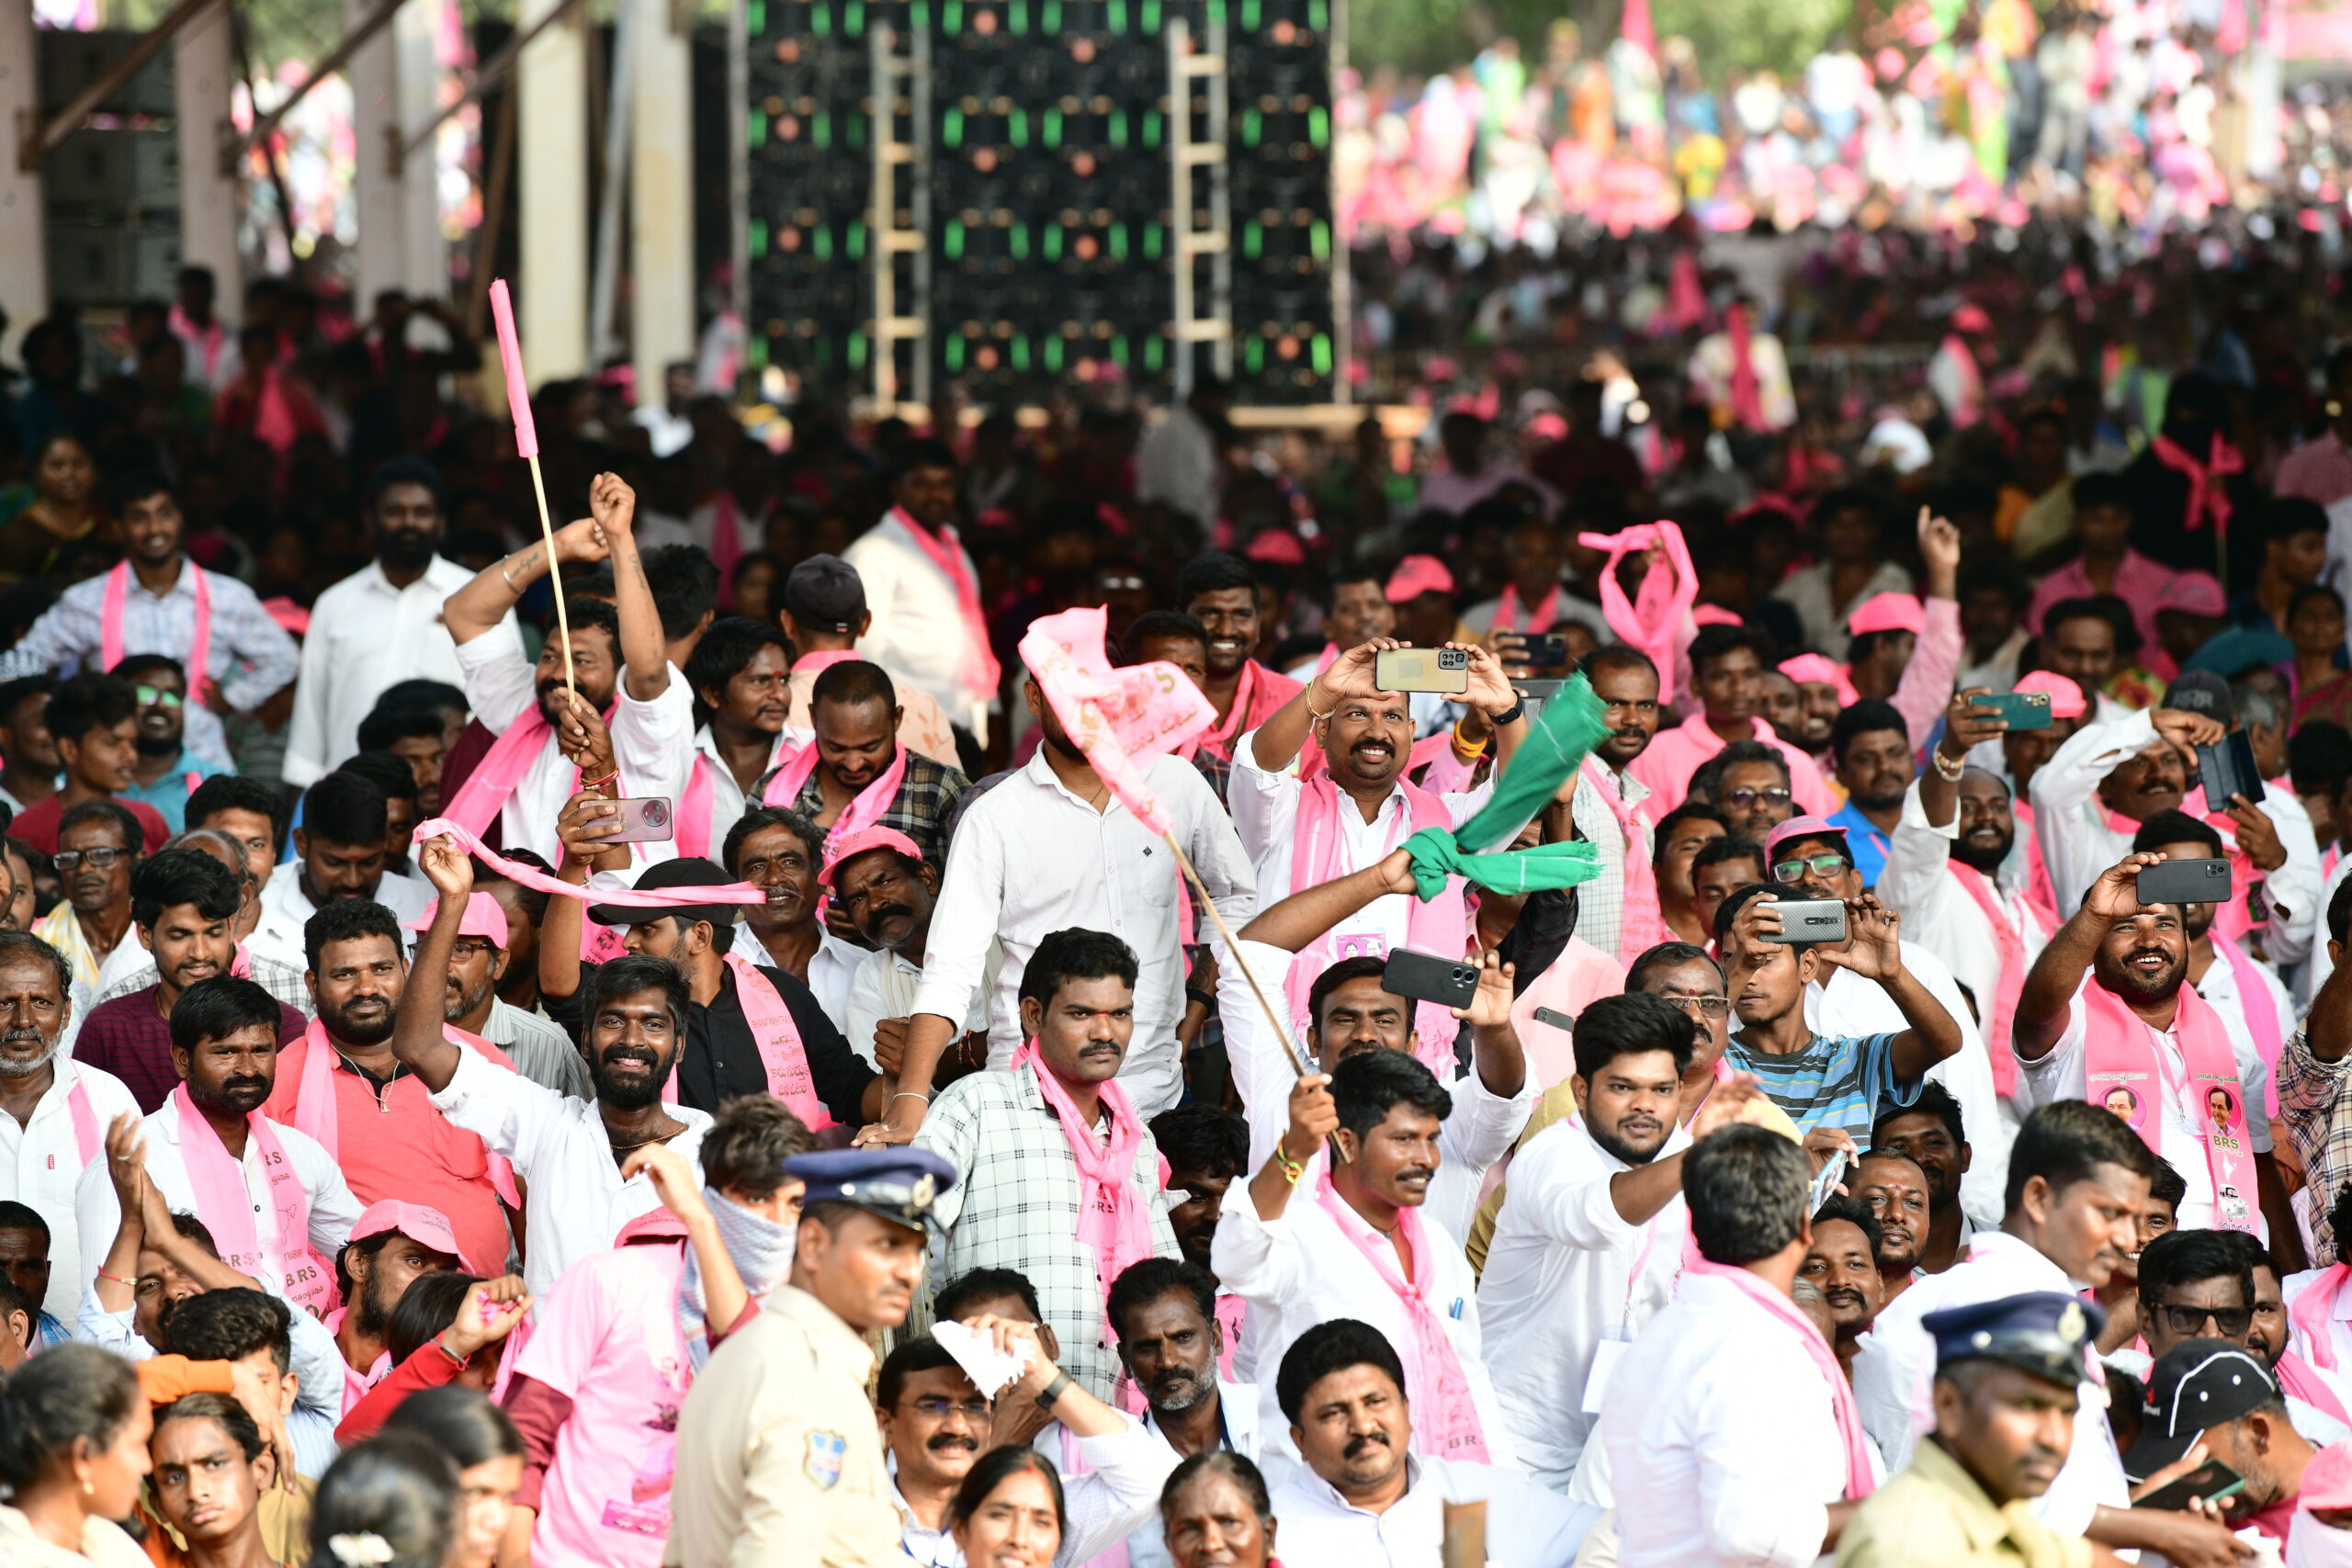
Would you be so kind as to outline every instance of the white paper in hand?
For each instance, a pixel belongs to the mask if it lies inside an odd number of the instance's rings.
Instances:
[[[933,1325],[933,1336],[966,1372],[983,1397],[992,1399],[1020,1377],[1028,1361],[1029,1345],[1018,1341],[1012,1351],[999,1349],[990,1335],[949,1319]]]

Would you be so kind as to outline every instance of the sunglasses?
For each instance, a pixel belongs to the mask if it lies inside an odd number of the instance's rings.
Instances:
[[[99,847],[82,852],[62,851],[53,856],[53,862],[59,872],[70,874],[85,861],[96,870],[109,870],[124,860],[131,857],[132,851],[109,847]]]
[[[2255,1314],[2252,1307],[2210,1308],[2192,1305],[2164,1303],[2159,1306],[2173,1335],[2185,1337],[2198,1334],[2209,1320],[2214,1325],[2219,1337],[2233,1338],[2242,1336],[2249,1329]]]
[[[180,694],[163,690],[146,685],[139,685],[134,688],[137,703],[143,707],[160,705],[167,708],[177,709],[183,707],[185,699]]]
[[[1801,881],[1808,870],[1819,875],[1827,876],[1848,868],[1850,863],[1842,856],[1830,852],[1802,858],[1776,863],[1772,868],[1775,879],[1781,884],[1793,884]]]
[[[1744,811],[1754,809],[1759,804],[1779,807],[1790,805],[1792,799],[1792,791],[1786,788],[1770,788],[1765,789],[1739,788],[1725,792],[1722,798],[1723,802]]]

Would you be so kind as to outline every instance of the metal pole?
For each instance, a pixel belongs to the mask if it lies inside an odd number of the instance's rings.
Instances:
[[[618,280],[622,211],[627,197],[633,106],[631,92],[634,67],[635,6],[624,0],[616,7],[605,128],[602,197],[598,211],[590,308],[591,374],[599,370],[620,350],[620,339],[613,325]],[[638,388],[639,401],[653,394],[652,389]]]
[[[1187,154],[1191,138],[1191,82],[1183,68],[1191,39],[1188,22],[1179,16],[1167,22],[1169,114],[1168,121],[1171,179],[1170,254],[1172,271],[1172,386],[1176,401],[1189,397],[1193,382],[1192,324],[1194,311],[1194,257],[1190,240],[1193,231],[1192,165]]]
[[[1206,141],[1226,154],[1210,164],[1210,230],[1227,240],[1210,252],[1213,321],[1223,323],[1224,330],[1213,339],[1212,360],[1219,378],[1229,382],[1234,372],[1232,318],[1232,248],[1231,244],[1229,97],[1230,56],[1226,6],[1210,6],[1208,50],[1216,68],[1208,74]]]
[[[748,136],[749,116],[749,56],[748,0],[730,0],[728,10],[728,98],[729,215],[729,306],[734,314],[749,333],[751,287],[750,282],[750,220],[751,180]]]
[[[1337,129],[1340,88],[1348,61],[1348,0],[1329,0],[1329,96],[1333,108],[1334,131],[1330,140],[1327,174],[1333,199],[1331,299],[1333,320],[1333,376],[1334,401],[1343,405],[1352,403],[1351,264],[1349,248],[1341,238],[1336,175],[1340,141]]]
[[[895,142],[895,88],[890,69],[891,28],[877,25],[869,33],[869,87],[871,95],[871,219],[869,226],[869,263],[874,296],[874,317],[872,341],[873,390],[876,418],[888,414],[896,403],[898,389],[892,321],[896,314],[894,265],[887,240],[895,226],[895,198],[891,152]]]
[[[927,324],[933,320],[932,300],[933,266],[928,240],[931,233],[931,104],[932,39],[927,28],[911,30],[908,75],[910,105],[910,141],[911,145],[910,199],[910,232],[922,241],[910,254],[913,319]],[[933,353],[927,337],[912,338],[914,353],[910,367],[914,400],[931,409]]]

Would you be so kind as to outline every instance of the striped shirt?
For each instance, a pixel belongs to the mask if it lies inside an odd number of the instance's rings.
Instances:
[[[1922,1080],[1899,1081],[1890,1055],[1895,1033],[1880,1033],[1860,1037],[1816,1037],[1804,1051],[1790,1055],[1751,1050],[1736,1036],[1729,1043],[1725,1055],[1734,1066],[1755,1076],[1762,1091],[1806,1133],[1819,1126],[1838,1127],[1864,1144],[1880,1108],[1908,1105],[1917,1099]]]
[[[293,681],[298,671],[299,651],[290,636],[263,609],[250,588],[235,579],[205,570],[211,616],[206,673],[216,682],[231,708],[249,712]],[[95,669],[101,650],[106,574],[69,587],[15,647],[0,656],[0,680],[77,667]],[[122,646],[125,653],[159,653],[186,663],[192,652],[196,616],[194,573],[202,570],[185,560],[175,587],[159,597],[134,580],[125,594]]]

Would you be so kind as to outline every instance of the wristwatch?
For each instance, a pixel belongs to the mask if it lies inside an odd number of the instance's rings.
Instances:
[[[1067,1371],[1057,1371],[1055,1377],[1035,1397],[1035,1403],[1041,1410],[1050,1414],[1061,1394],[1070,1386],[1073,1381]]]

